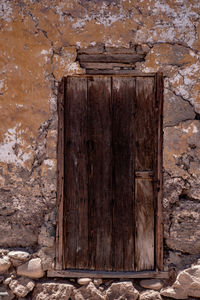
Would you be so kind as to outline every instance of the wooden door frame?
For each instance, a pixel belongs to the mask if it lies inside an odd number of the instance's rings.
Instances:
[[[67,77],[64,77],[59,85],[58,92],[57,111],[58,109],[58,131],[57,154],[57,211],[56,234],[56,257],[55,270],[47,272],[49,277],[83,277],[88,276],[92,277],[117,278],[166,278],[167,274],[163,270],[163,231],[162,208],[162,190],[163,186],[162,182],[163,144],[163,126],[162,128],[163,120],[163,77],[162,73],[135,73],[131,74],[108,74],[115,76],[142,77],[155,77],[155,94],[157,106],[157,116],[158,130],[157,135],[158,139],[157,148],[157,162],[155,166],[157,174],[158,183],[156,184],[157,188],[157,198],[155,218],[155,263],[156,267],[154,271],[144,272],[106,272],[87,271],[63,270],[63,250],[64,246],[63,241],[63,216],[64,194],[64,110],[65,88]],[[79,76],[91,77],[93,75],[74,75]]]

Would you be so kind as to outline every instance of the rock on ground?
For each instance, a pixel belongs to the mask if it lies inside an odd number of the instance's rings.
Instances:
[[[127,282],[122,282],[114,283],[110,286],[106,292],[106,300],[116,300],[120,299],[135,300],[138,298],[139,294],[139,293],[134,287],[131,281],[125,281]]]
[[[35,285],[35,284],[31,279],[24,277],[20,277],[20,278],[12,280],[11,281],[9,284],[9,286],[11,290],[16,296],[20,297],[24,297],[31,291],[32,291]]]
[[[90,284],[81,287],[81,288],[74,290],[74,297],[71,299],[76,300],[86,300],[84,299],[91,300],[105,300],[105,298],[102,293],[98,290],[92,282],[88,283]]]
[[[90,283],[92,281],[91,278],[79,278],[77,281],[79,285],[86,285]]]
[[[144,288],[155,290],[160,290],[163,286],[163,284],[161,280],[157,279],[145,279],[147,280],[142,280],[140,281],[140,285]]]
[[[138,299],[143,300],[162,300],[162,299],[159,292],[151,290],[147,291],[146,291],[140,294],[140,298]]]
[[[67,300],[72,297],[74,288],[73,285],[66,283],[59,283],[51,282],[47,282],[45,283],[40,283],[36,285],[36,287],[33,292],[33,295],[32,299],[35,300]]]
[[[200,265],[196,265],[179,273],[175,282],[172,286],[173,287],[166,288],[161,290],[161,295],[166,297],[170,297],[176,299],[186,299],[189,297],[200,298]]]
[[[39,258],[34,258],[36,259],[32,259],[24,264],[20,265],[17,269],[17,274],[22,276],[26,276],[32,278],[40,278],[44,276],[44,272],[42,268],[41,259]]]

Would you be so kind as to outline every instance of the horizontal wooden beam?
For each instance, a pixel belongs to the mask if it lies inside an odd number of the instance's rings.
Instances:
[[[129,64],[137,62],[142,61],[144,60],[145,54],[109,54],[111,53],[107,54],[102,53],[98,54],[78,54],[77,59],[80,63],[85,62],[89,62],[108,63],[125,63]]]
[[[140,73],[137,71],[133,69],[129,69],[111,70],[100,70],[86,69],[86,74],[91,75],[122,75],[126,75],[138,77],[151,77],[156,75],[152,73],[143,74],[145,73]]]
[[[120,74],[120,77],[151,77],[155,77],[155,74],[157,73],[147,73],[139,72],[136,70],[118,70],[116,70],[120,72],[122,71],[125,73],[114,74],[113,71],[114,70],[108,70],[111,73],[107,74],[107,75],[111,77],[114,77],[119,75]],[[103,78],[106,74],[101,73],[97,73],[101,71],[101,70],[85,70],[89,72],[89,73],[84,74],[79,74],[71,75],[68,77],[89,77],[97,75],[96,76],[98,77],[103,76]],[[92,74],[93,71],[97,72],[96,74]],[[131,73],[126,73],[126,71],[128,72],[131,71]],[[63,78],[67,78],[68,76],[67,76]],[[106,71],[107,70],[103,70],[102,71]],[[90,72],[89,71],[91,71],[91,75]]]
[[[83,277],[96,278],[123,278],[121,279],[130,278],[155,278],[166,279],[169,277],[167,272],[146,271],[140,272],[117,272],[95,271],[75,270],[63,270],[61,271],[51,270],[47,272],[47,276],[49,277],[53,277],[74,278],[79,278]]]
[[[89,62],[80,62],[80,66],[83,68],[90,69],[96,69],[105,70],[109,69],[109,70],[117,68],[127,68],[131,69],[135,68],[135,64],[118,63],[105,63]]]

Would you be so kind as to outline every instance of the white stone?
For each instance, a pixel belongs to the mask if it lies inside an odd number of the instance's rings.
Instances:
[[[16,296],[20,297],[24,297],[31,291],[32,291],[35,285],[35,284],[31,279],[24,277],[20,277],[20,278],[12,280],[11,281],[9,284],[9,286],[11,290]]]
[[[12,251],[8,253],[8,256],[12,259],[14,259],[22,261],[26,261],[30,258],[30,254],[28,252],[22,251]]]
[[[77,281],[79,285],[85,285],[89,284],[92,280],[89,278],[79,278]]]
[[[0,271],[1,273],[5,272],[10,268],[11,264],[11,263],[8,257],[6,256],[2,257],[4,258],[0,258]]]
[[[161,280],[155,279],[145,279],[147,280],[142,280],[140,281],[140,285],[144,288],[155,290],[160,290],[163,286],[163,284]]]
[[[153,290],[150,290],[143,292],[140,294],[140,298],[138,299],[143,300],[162,300],[162,299],[159,292]]]
[[[17,274],[19,275],[26,276],[32,278],[40,278],[44,276],[44,272],[42,268],[42,266],[41,259],[39,258],[34,258],[36,259],[32,259],[24,264],[20,265],[17,269]]]

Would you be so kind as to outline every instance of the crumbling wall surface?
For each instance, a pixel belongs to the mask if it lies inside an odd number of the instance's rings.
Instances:
[[[56,156],[57,128],[57,114],[56,101],[58,83],[64,75],[85,73],[76,59],[79,48],[95,47],[108,49],[126,47],[146,54],[144,60],[136,63],[134,68],[144,73],[162,71],[165,77],[164,106],[164,197],[163,201],[165,256],[165,268],[171,265],[179,269],[188,268],[200,255],[200,143],[200,81],[199,77],[200,63],[200,8],[198,0],[142,0],[104,0],[67,0],[0,0],[0,106],[1,110],[0,127],[0,245],[1,249],[0,272],[11,271],[14,277],[7,284],[17,297],[22,297],[31,292],[35,284],[33,280],[27,281],[27,273],[23,271],[16,276],[23,276],[15,279],[17,266],[21,264],[26,270],[26,260],[32,260],[31,265],[36,267],[37,278],[43,276],[43,272],[52,268],[55,255]],[[62,299],[50,295],[50,290],[48,285],[39,285],[33,295],[33,299]],[[112,299],[118,288],[114,286],[106,295],[107,299]],[[9,254],[12,249],[25,251],[30,254]],[[159,293],[151,297],[144,294],[141,299],[160,299]],[[98,289],[94,297],[86,299],[104,299]],[[21,294],[16,291],[20,284],[27,291]],[[85,290],[73,299],[84,299]],[[73,288],[67,286],[66,299]],[[192,296],[189,292],[176,299]],[[178,297],[175,292],[171,291],[170,296]],[[61,285],[54,290],[65,288]],[[137,294],[131,298],[137,299]],[[94,288],[91,282],[90,289]],[[8,277],[8,273],[2,279]]]

